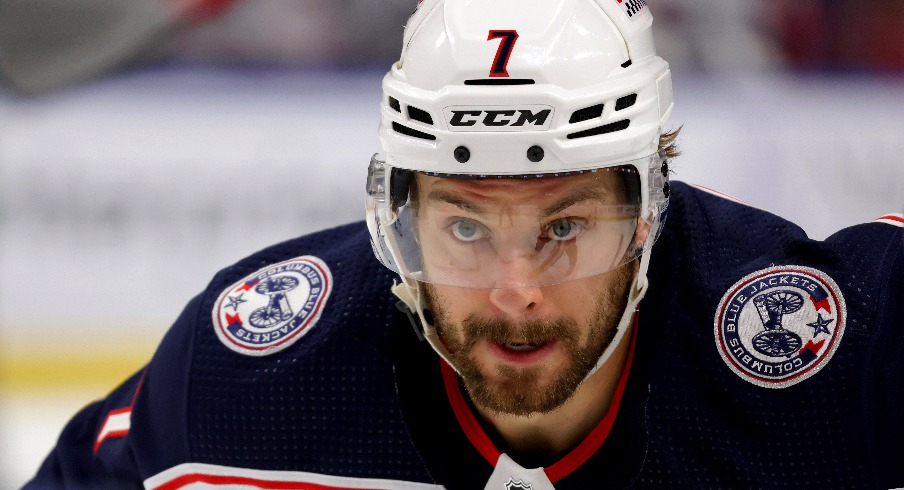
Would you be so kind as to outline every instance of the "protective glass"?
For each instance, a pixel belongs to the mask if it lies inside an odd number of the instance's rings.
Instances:
[[[367,217],[376,256],[389,268],[403,276],[424,282],[459,287],[486,288],[512,288],[552,285],[600,274],[638,258],[651,244],[658,230],[660,210],[665,208],[661,197],[655,204],[642,197],[651,162],[662,163],[657,157],[617,166],[573,173],[518,176],[450,176],[393,168],[375,156],[371,163],[368,184]]]

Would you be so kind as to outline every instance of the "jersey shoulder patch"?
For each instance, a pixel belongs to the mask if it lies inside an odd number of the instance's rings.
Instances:
[[[324,261],[317,257],[308,255],[294,258],[266,266],[246,276],[223,290],[214,304],[212,314],[212,324],[218,338],[228,348],[238,353],[251,356],[264,356],[281,351],[297,341],[315,326],[323,311],[333,287],[333,278],[330,270]]]
[[[832,358],[842,339],[847,319],[847,307],[837,284],[824,272],[808,267],[789,265],[765,268],[747,275],[730,287],[723,296],[716,311],[714,331],[717,348],[726,365],[743,380],[765,388],[785,388],[801,382],[819,372]]]

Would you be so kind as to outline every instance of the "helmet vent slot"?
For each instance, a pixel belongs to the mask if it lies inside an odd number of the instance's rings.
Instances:
[[[637,98],[637,93],[631,94],[617,99],[615,109],[616,111],[620,111],[629,107],[633,106],[636,102]]]
[[[475,79],[465,80],[464,84],[467,85],[530,85],[536,82],[532,79],[499,78],[492,78],[490,79]]]
[[[568,134],[567,139],[573,139],[599,135],[620,131],[628,128],[631,121],[626,119],[598,127],[574,133]]]
[[[580,109],[574,112],[570,118],[569,123],[576,123],[585,121],[596,118],[601,117],[604,109],[604,104],[598,104],[596,105]]]
[[[393,130],[401,134],[412,137],[421,139],[430,140],[434,140],[437,138],[435,136],[424,132],[419,131],[409,127],[403,125],[396,122],[392,122],[392,126]]]
[[[390,96],[388,99],[389,106],[397,112],[401,113],[401,109],[399,101],[395,98]]]
[[[410,119],[424,123],[429,125],[433,125],[433,119],[429,113],[421,109],[412,106],[408,106],[408,115]]]

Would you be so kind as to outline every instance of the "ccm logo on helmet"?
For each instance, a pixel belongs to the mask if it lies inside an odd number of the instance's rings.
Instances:
[[[458,106],[444,108],[445,117],[451,131],[533,131],[549,129],[554,110],[552,106],[540,105],[505,107],[500,106],[490,107],[470,107]]]

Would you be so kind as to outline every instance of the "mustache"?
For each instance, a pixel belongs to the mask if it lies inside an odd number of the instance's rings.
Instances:
[[[568,344],[577,344],[579,327],[572,319],[561,318],[546,320],[534,320],[523,322],[513,322],[503,318],[485,318],[472,314],[463,320],[462,324],[466,346],[469,347],[475,344],[481,339],[500,344],[514,343],[541,344],[552,339],[563,341]]]

